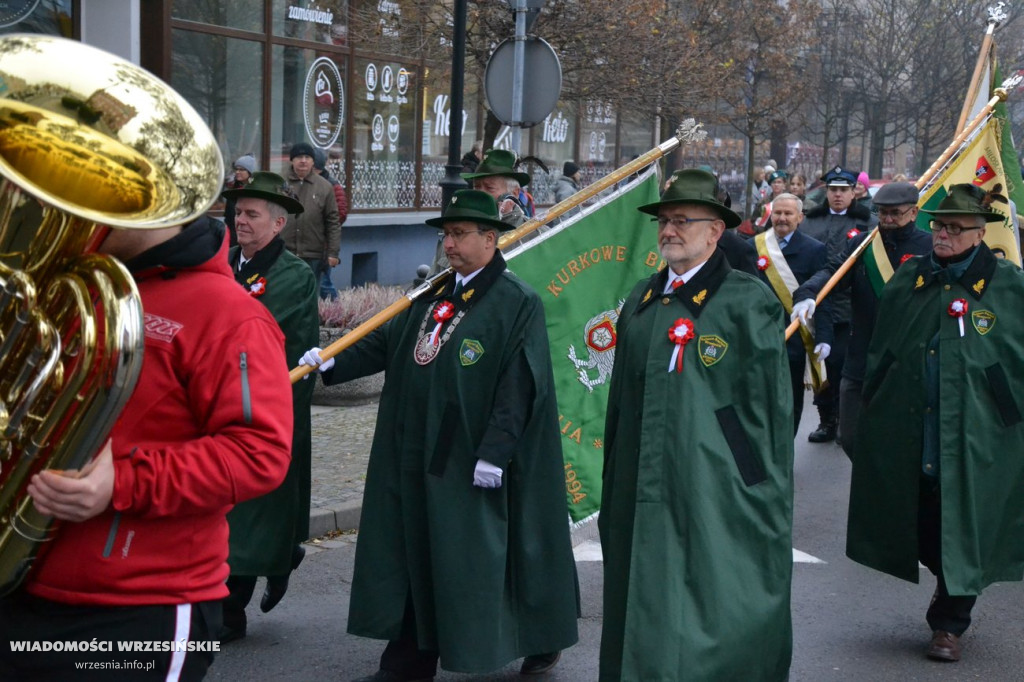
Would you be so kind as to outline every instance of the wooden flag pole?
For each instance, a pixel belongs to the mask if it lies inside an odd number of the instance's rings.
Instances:
[[[994,7],[989,7],[986,29],[979,55],[968,88],[964,103],[956,129],[956,134],[960,133],[965,127],[972,106],[981,88],[981,79],[984,72],[986,63],[990,61],[994,30],[1007,19],[1007,14],[1004,9],[1005,3],[1000,2]]]
[[[706,134],[701,125],[691,118],[683,121],[673,136],[656,147],[551,207],[542,218],[531,219],[516,229],[502,235],[498,244],[498,248],[504,248],[528,235],[555,218],[560,216],[608,188],[638,172],[672,151],[682,143],[689,143],[705,139]],[[439,272],[351,331],[320,351],[322,361],[334,357],[383,324],[411,306],[414,301],[432,291],[447,279],[453,271],[450,267]],[[317,368],[306,365],[299,365],[288,372],[293,384]]]
[[[932,179],[967,142],[972,135],[990,118],[995,107],[999,102],[1007,99],[1009,91],[1015,88],[1022,81],[1021,74],[1015,74],[994,91],[994,95],[985,106],[915,183],[919,191],[928,185]],[[850,256],[829,279],[816,296],[815,302],[817,306],[846,274],[878,233],[879,229],[877,225]],[[798,318],[786,327],[785,337],[787,341],[801,324]]]

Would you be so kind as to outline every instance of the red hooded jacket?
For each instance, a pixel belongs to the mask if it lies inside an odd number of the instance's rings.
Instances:
[[[204,218],[188,226],[181,234],[128,262],[141,294],[145,318],[145,354],[137,387],[111,433],[115,472],[112,506],[87,522],[62,524],[54,541],[45,546],[27,580],[28,593],[62,603],[118,606],[185,603],[220,599],[227,595],[228,526],[225,515],[234,504],[267,493],[281,484],[289,464],[292,427],[291,396],[283,337],[271,314],[235,282],[228,266],[223,228]]]

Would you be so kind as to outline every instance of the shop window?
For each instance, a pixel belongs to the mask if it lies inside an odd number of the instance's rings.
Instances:
[[[425,71],[424,79],[425,83],[422,107],[421,192],[421,205],[425,208],[441,208],[441,189],[439,183],[445,176],[448,157],[449,136],[451,72],[450,65],[437,68],[430,68]],[[478,135],[477,127],[479,90],[477,79],[467,75],[463,95],[461,150],[463,155],[469,152]]]
[[[306,142],[327,151],[333,175],[347,186],[339,160],[344,158],[346,140],[345,121],[348,104],[344,80],[346,71],[345,58],[312,50],[286,46],[276,45],[272,47],[271,105],[270,124],[271,150],[270,169],[287,176],[290,169],[289,150],[296,142]]]
[[[560,176],[564,162],[568,160],[577,160],[574,150],[576,131],[576,109],[573,105],[560,101],[543,122],[532,129],[534,144],[534,155],[541,159],[549,168],[549,173],[544,173],[539,167],[531,171],[532,177],[529,190],[533,197],[535,204],[554,204],[554,184]]]
[[[0,2],[0,34],[11,33],[31,33],[61,36],[71,38],[74,34],[72,0],[51,0],[44,2],[35,1],[9,2]]]
[[[347,19],[348,0],[273,0],[273,35],[281,37],[299,39],[340,46],[349,44]]]
[[[219,26],[258,32],[263,32],[264,7],[262,3],[251,0],[172,0],[172,18]]]
[[[385,60],[356,59],[352,94],[353,125],[351,145],[353,162],[350,194],[353,206],[360,208],[415,208],[416,172],[415,136],[416,118],[415,100],[418,84],[417,69],[409,65]]]
[[[582,184],[586,185],[606,175],[618,166],[616,155],[616,116],[611,104],[600,100],[589,100],[584,103],[580,124],[580,141],[579,156],[576,160],[582,171]]]
[[[258,168],[267,169],[266,160],[259,157],[263,122],[260,105],[263,89],[262,56],[263,44],[256,42],[174,29],[173,35],[171,84],[200,114],[217,139],[230,175],[230,164],[241,155],[251,153],[256,157]]]

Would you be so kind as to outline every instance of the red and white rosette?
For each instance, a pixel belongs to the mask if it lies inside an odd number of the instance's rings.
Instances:
[[[668,371],[670,373],[674,370],[681,373],[683,369],[683,348],[687,342],[694,338],[694,326],[692,320],[680,318],[669,328],[668,333],[669,340],[675,345],[670,360]]]
[[[250,295],[254,297],[262,296],[265,292],[267,283],[264,277],[261,277],[251,284],[249,288]]]
[[[438,303],[433,312],[433,318],[437,324],[431,333],[430,338],[431,345],[437,346],[439,342],[439,336],[444,322],[452,318],[454,314],[454,304],[448,301],[442,301]]]
[[[901,265],[913,257],[914,254],[908,253],[906,253],[901,256],[899,263]]]
[[[859,230],[855,228],[851,228],[846,234],[847,239],[852,239],[862,233]]]
[[[957,318],[959,328],[960,338],[964,337],[964,322],[963,320],[968,310],[968,302],[963,298],[958,298],[950,302],[947,312],[951,316]]]
[[[763,271],[770,267],[771,263],[770,259],[767,256],[763,255],[759,256],[756,262],[756,266],[759,271]]]

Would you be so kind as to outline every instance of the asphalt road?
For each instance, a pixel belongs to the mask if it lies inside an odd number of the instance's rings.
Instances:
[[[844,549],[849,463],[838,446],[808,444],[805,433],[817,424],[809,405],[797,441],[794,537],[795,558],[792,606],[795,635],[791,681],[853,680],[862,681],[1024,681],[1024,583],[998,584],[985,591],[974,611],[974,624],[965,636],[963,661],[954,664],[929,661],[923,654],[930,634],[923,616],[934,587],[934,578],[922,567],[922,583],[915,585],[874,572],[846,559]],[[293,576],[289,594],[271,614],[260,614],[257,605],[261,585],[249,609],[249,636],[226,646],[208,674],[208,680],[348,680],[375,672],[383,644],[344,633],[357,535],[352,534],[311,547],[303,565]],[[571,682],[596,680],[601,623],[601,566],[597,544],[587,543],[576,547],[583,602],[579,644],[565,652],[559,666],[541,679]],[[518,662],[492,675],[476,677],[441,672],[437,680],[518,680]]]

